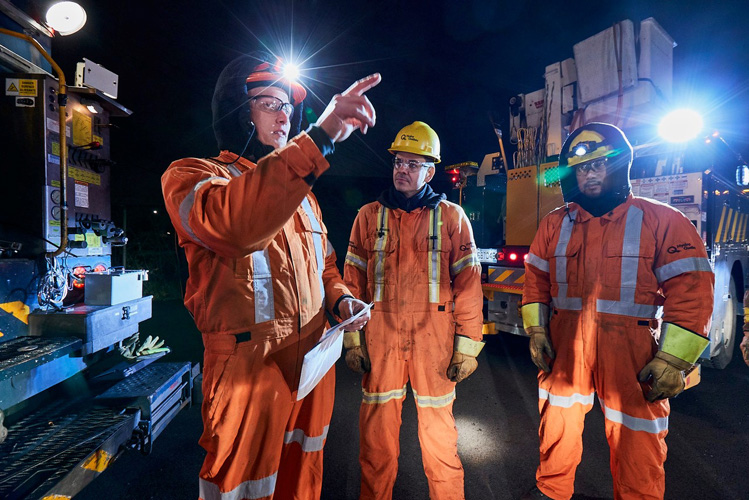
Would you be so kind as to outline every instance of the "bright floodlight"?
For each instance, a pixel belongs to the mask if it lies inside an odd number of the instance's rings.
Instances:
[[[86,12],[79,4],[69,1],[64,1],[52,5],[48,10],[46,16],[46,23],[56,31],[59,35],[63,36],[72,34],[78,31],[85,25],[87,18]]]
[[[286,79],[293,81],[297,81],[300,76],[300,69],[296,64],[292,63],[286,63],[283,68],[283,74]]]
[[[703,125],[702,117],[695,111],[688,109],[681,109],[672,112],[665,116],[660,123],[658,129],[659,135],[668,142],[686,142],[696,137],[702,129]]]

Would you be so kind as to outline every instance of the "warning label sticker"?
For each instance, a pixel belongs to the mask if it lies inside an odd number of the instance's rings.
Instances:
[[[6,78],[5,81],[5,95],[12,96],[17,96],[36,97],[38,92],[37,84],[37,80],[30,79]]]

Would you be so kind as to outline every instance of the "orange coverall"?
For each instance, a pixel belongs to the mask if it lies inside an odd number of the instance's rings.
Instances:
[[[366,329],[365,340],[371,363],[371,371],[364,374],[362,383],[363,397],[360,409],[360,460],[362,471],[361,498],[390,499],[397,472],[402,405],[406,394],[406,384],[410,380],[417,408],[419,438],[424,469],[429,483],[430,497],[434,499],[463,499],[463,468],[457,453],[457,431],[452,411],[456,385],[447,378],[446,371],[451,360],[456,334],[478,342],[482,339],[482,294],[480,280],[481,267],[476,255],[471,226],[462,209],[453,203],[441,201],[434,210],[424,207],[408,212],[386,208],[379,202],[368,203],[359,211],[352,229],[344,270],[344,278],[354,296],[375,304]]]
[[[552,212],[541,222],[527,258],[523,303],[553,304],[549,330],[551,342],[556,354],[550,374],[539,370],[540,465],[537,471],[537,483],[542,492],[554,499],[568,499],[573,495],[575,470],[581,459],[584,416],[593,406],[595,392],[603,411],[616,499],[663,498],[665,485],[663,464],[666,458],[669,408],[668,399],[649,403],[644,397],[651,385],[638,383],[638,373],[654,356],[657,350],[657,312],[663,307],[661,345],[670,331],[678,330],[683,335],[707,336],[712,312],[714,279],[703,243],[691,222],[678,211],[666,205],[630,195],[626,201],[605,215],[595,218],[573,202]]]
[[[347,291],[339,274],[317,203],[304,177],[320,175],[330,166],[309,136],[303,133],[256,164],[224,150],[217,161],[190,158],[174,162],[161,178],[166,206],[190,265],[185,300],[205,343],[202,414],[205,428],[199,443],[208,451],[200,475],[200,496],[201,500],[277,498],[319,498],[322,483],[323,449],[333,408],[335,382],[333,369],[303,401],[295,401],[302,357],[317,342],[326,325],[325,308],[330,310]]]

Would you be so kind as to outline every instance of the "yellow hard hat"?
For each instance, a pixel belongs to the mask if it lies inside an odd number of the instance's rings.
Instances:
[[[593,122],[582,126],[573,132],[565,141],[561,149],[559,165],[563,167],[572,167],[578,164],[602,158],[622,157],[630,164],[632,160],[632,148],[623,132],[618,128],[610,124]]]
[[[411,124],[404,127],[398,132],[395,139],[388,150],[392,154],[399,152],[403,152],[415,154],[431,158],[436,163],[440,163],[440,143],[439,138],[436,133],[430,126],[423,122],[416,121]]]

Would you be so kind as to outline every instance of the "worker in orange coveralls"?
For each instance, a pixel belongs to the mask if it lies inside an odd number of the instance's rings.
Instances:
[[[364,132],[375,123],[375,110],[363,93],[380,82],[378,73],[363,79],[333,98],[317,122],[305,133],[299,133],[306,89],[282,76],[280,61],[266,53],[259,52],[239,57],[227,65],[219,77],[213,99],[213,124],[221,154],[213,158],[187,158],[173,162],[161,179],[166,206],[190,266],[185,302],[203,336],[205,346],[202,411],[204,430],[200,442],[207,453],[199,478],[201,500],[278,498],[317,499],[321,493],[323,452],[334,401],[334,371],[330,370],[314,390],[300,401],[296,400],[302,358],[319,339],[326,326],[325,309],[346,320],[366,306],[351,296],[335,266],[335,256],[316,199],[310,192],[313,182],[330,167],[325,157],[357,128]],[[367,312],[350,327],[359,328],[368,320]]]
[[[749,366],[749,291],[746,291],[743,299],[744,309],[744,314],[745,322],[743,327],[744,337],[740,345],[740,348],[744,362]]]
[[[361,499],[391,499],[397,472],[402,405],[406,395],[406,384],[410,381],[418,413],[418,432],[431,499],[464,499],[464,471],[457,453],[457,431],[452,411],[456,383],[469,376],[477,367],[476,357],[482,348],[482,296],[479,263],[470,224],[461,206],[445,201],[445,195],[435,193],[428,184],[435,174],[435,163],[441,161],[438,135],[424,122],[415,122],[399,131],[389,150],[393,155],[393,186],[359,211],[353,226],[344,267],[344,279],[354,295],[374,304],[372,318],[365,332],[347,332],[344,338],[347,365],[355,371],[364,372],[359,426],[360,432]]]
[[[706,346],[713,304],[714,278],[703,243],[692,223],[679,211],[661,203],[631,195],[629,176],[634,151],[622,131],[610,124],[590,123],[572,132],[561,149],[559,169],[565,204],[543,218],[527,257],[522,313],[525,330],[529,334],[531,356],[539,369],[540,463],[536,475],[536,487],[522,498],[568,499],[573,495],[575,470],[581,459],[584,417],[593,405],[596,392],[605,417],[605,429],[611,455],[610,463],[615,499],[663,499],[665,487],[666,436],[668,432],[669,400],[684,389],[684,373],[692,368]]]

